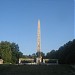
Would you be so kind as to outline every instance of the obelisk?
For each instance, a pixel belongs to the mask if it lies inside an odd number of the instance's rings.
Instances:
[[[41,50],[41,39],[40,34],[41,36],[40,29],[40,20],[38,20],[38,25],[37,36],[37,52],[40,52]]]
[[[37,35],[37,63],[41,63],[41,37],[40,24],[40,20],[38,20],[38,24]]]

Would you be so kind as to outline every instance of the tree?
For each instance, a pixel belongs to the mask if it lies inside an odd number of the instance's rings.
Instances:
[[[23,53],[22,55],[22,52],[20,52],[18,44],[14,43],[12,43],[5,41],[1,41],[0,44],[0,59],[1,57],[4,61],[4,63],[18,63],[19,58],[22,57]]]
[[[53,59],[57,58],[56,57],[56,51],[54,50],[52,50],[46,54],[46,58]]]
[[[40,55],[43,57],[45,57],[45,53],[41,52],[40,51]],[[38,56],[38,52],[36,52],[36,58]]]
[[[11,47],[12,55],[12,63],[18,63],[20,56],[21,58],[23,54],[19,51],[19,47],[18,44],[14,43],[11,43]]]
[[[6,41],[4,42],[3,40],[0,44],[0,55],[2,59],[3,59],[5,63],[7,63],[11,62],[12,54],[11,56],[12,51],[11,53],[10,43]]]
[[[57,50],[53,50],[47,53],[46,58],[57,59],[58,59],[60,64],[75,64],[75,58],[74,60],[75,54],[75,39],[72,41],[70,41],[65,44],[62,46]]]

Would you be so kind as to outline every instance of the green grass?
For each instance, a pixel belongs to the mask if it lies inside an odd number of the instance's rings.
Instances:
[[[75,75],[75,69],[73,68],[69,65],[0,65],[0,75]]]

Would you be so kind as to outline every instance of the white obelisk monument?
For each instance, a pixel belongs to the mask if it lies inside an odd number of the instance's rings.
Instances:
[[[36,61],[37,63],[41,63],[42,62],[41,51],[41,37],[40,24],[40,20],[38,20],[38,24],[37,35],[37,56]]]

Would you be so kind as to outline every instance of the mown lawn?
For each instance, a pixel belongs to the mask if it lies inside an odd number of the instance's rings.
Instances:
[[[0,65],[0,75],[75,75],[75,69],[73,68],[69,65]]]

